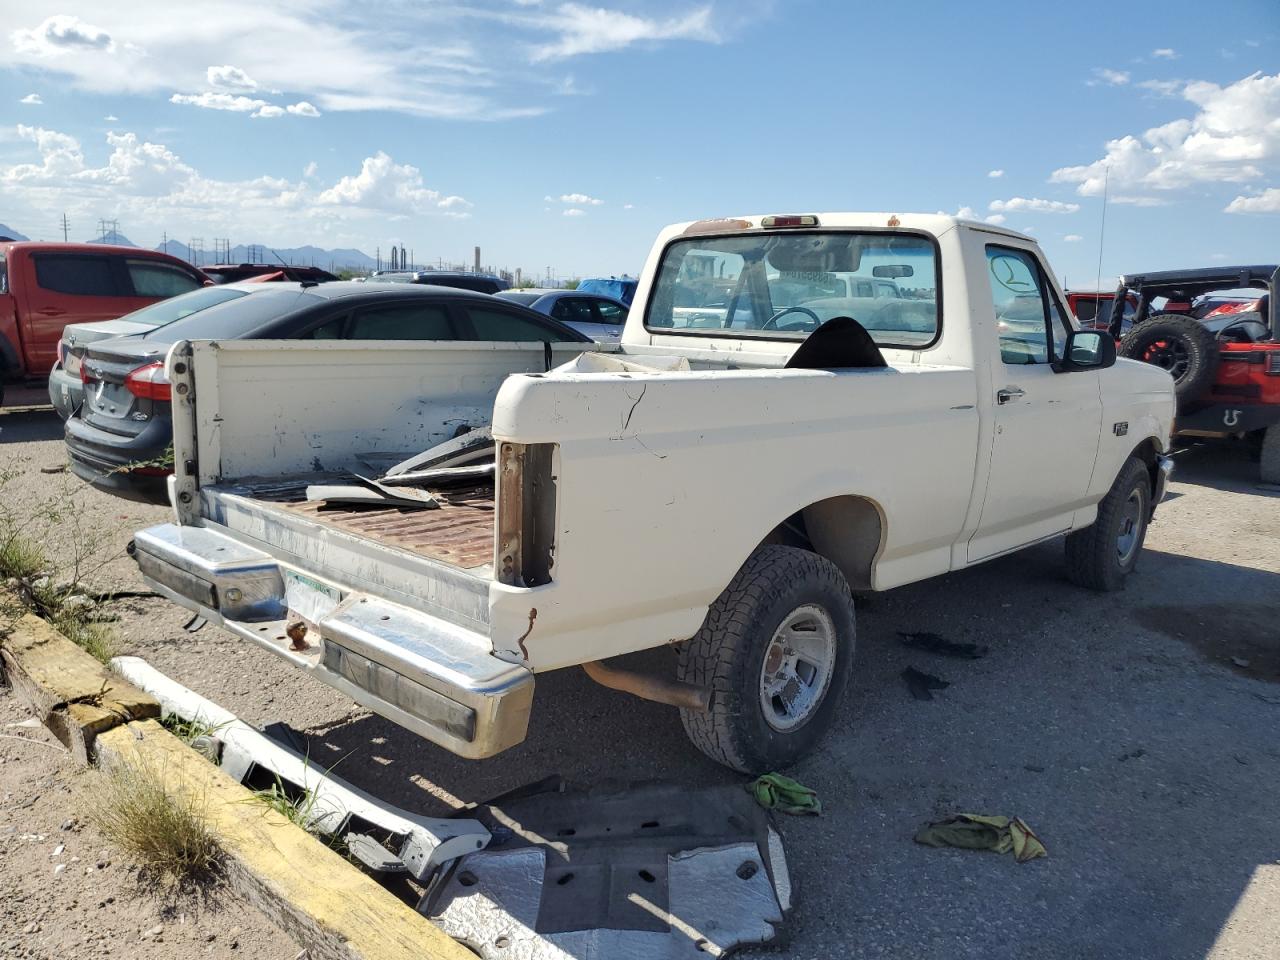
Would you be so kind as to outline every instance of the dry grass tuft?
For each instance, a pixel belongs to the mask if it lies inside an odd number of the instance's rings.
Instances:
[[[88,792],[85,815],[105,836],[138,864],[142,879],[164,887],[177,888],[216,879],[220,871],[222,852],[208,824],[207,799],[203,792],[185,786],[173,791],[166,789],[164,771],[152,763],[138,759],[118,761],[96,775],[95,782]]]

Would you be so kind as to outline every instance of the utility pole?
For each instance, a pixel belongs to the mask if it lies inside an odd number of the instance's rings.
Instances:
[[[64,212],[61,217],[61,225],[64,236],[64,242],[67,242],[69,238],[69,222],[66,213]]]

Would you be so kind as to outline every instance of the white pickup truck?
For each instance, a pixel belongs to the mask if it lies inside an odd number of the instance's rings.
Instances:
[[[504,377],[511,358],[448,344],[180,342],[170,354],[177,470],[170,487],[177,522],[137,532],[134,555],[148,583],[178,603],[291,662],[385,717],[465,757],[489,757],[526,737],[537,673],[579,665],[604,685],[679,706],[688,735],[712,759],[746,772],[780,769],[811,750],[829,724],[856,663],[854,592],[886,590],[979,563],[1066,534],[1067,575],[1085,587],[1114,591],[1133,569],[1172,465],[1165,456],[1175,407],[1172,379],[1161,369],[1120,359],[1105,332],[1076,330],[1061,291],[1033,238],[945,216],[835,213],[700,221],[666,228],[652,248],[619,349],[553,365],[538,344],[510,345],[532,351],[527,373]],[[306,485],[341,471],[367,472],[371,456],[412,453],[454,434],[459,424],[492,426],[496,482],[438,492],[439,509],[319,507],[304,496]],[[666,643],[679,646],[677,678],[644,675],[606,659]],[[898,297],[832,296],[850,276],[895,281]],[[689,307],[716,297],[717,322],[688,322]]]

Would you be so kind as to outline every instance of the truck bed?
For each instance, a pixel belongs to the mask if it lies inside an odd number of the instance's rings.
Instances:
[[[271,504],[323,525],[467,570],[484,567],[492,563],[495,512],[494,491],[491,484],[469,487],[458,487],[432,492],[440,504],[439,509],[416,509],[387,506],[331,505],[306,500],[306,485],[326,481],[314,475],[304,479],[288,480],[239,481],[234,492],[259,502]],[[350,477],[334,476],[333,482],[345,482]]]

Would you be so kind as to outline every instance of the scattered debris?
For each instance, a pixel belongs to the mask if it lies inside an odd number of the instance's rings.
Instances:
[[[1117,758],[1121,763],[1131,759],[1137,759],[1143,757],[1145,754],[1145,749],[1139,748],[1121,755]]]
[[[935,633],[927,632],[909,632],[897,631],[902,643],[909,647],[927,652],[962,658],[977,659],[986,656],[989,651],[989,646],[951,641]]]
[[[357,477],[364,485],[321,484],[308,486],[306,490],[307,501],[322,501],[328,504],[371,504],[422,509],[438,508],[439,504],[429,493],[411,487],[393,488],[365,478]]]
[[[923,672],[909,666],[902,671],[901,675],[906,683],[911,694],[916,700],[928,701],[933,699],[932,690],[941,690],[949,687],[950,682],[942,679],[934,675]]]
[[[792,902],[792,887],[781,838],[770,822],[770,816],[737,786],[690,791],[686,785],[630,784],[608,789],[573,789],[516,796],[465,811],[490,827],[494,838],[488,849],[464,855],[418,908],[483,958],[535,960],[642,957],[658,960],[726,955],[742,945],[775,942]]]
[[[308,628],[305,622],[299,619],[290,621],[286,626],[285,632],[290,641],[290,649],[296,652],[307,650],[309,646],[306,637]]]
[[[463,483],[472,483],[491,479],[495,472],[495,463],[492,461],[480,464],[450,467],[440,467],[404,473],[393,476],[385,476],[379,481],[382,485],[394,487],[417,484],[446,487]]]
[[[987,850],[999,853],[1012,852],[1019,864],[1048,854],[1047,850],[1033,830],[1021,818],[1013,817],[960,814],[945,820],[931,823],[920,829],[914,836],[915,842],[934,847],[955,847],[964,849]]]
[[[795,815],[811,814],[816,815],[821,814],[821,802],[816,792],[794,780],[777,773],[770,773],[760,777],[746,787],[762,808]]]
[[[1248,668],[1251,662],[1250,660],[1236,656],[1232,656],[1231,660],[1234,665],[1240,668]]]
[[[43,474],[58,474],[65,473],[67,469],[67,464],[63,463],[54,465],[41,467],[39,471]]]
[[[492,462],[494,458],[494,442],[490,427],[483,426],[436,445],[387,469],[382,479],[387,480],[414,472],[434,469],[468,466],[487,460]]]

